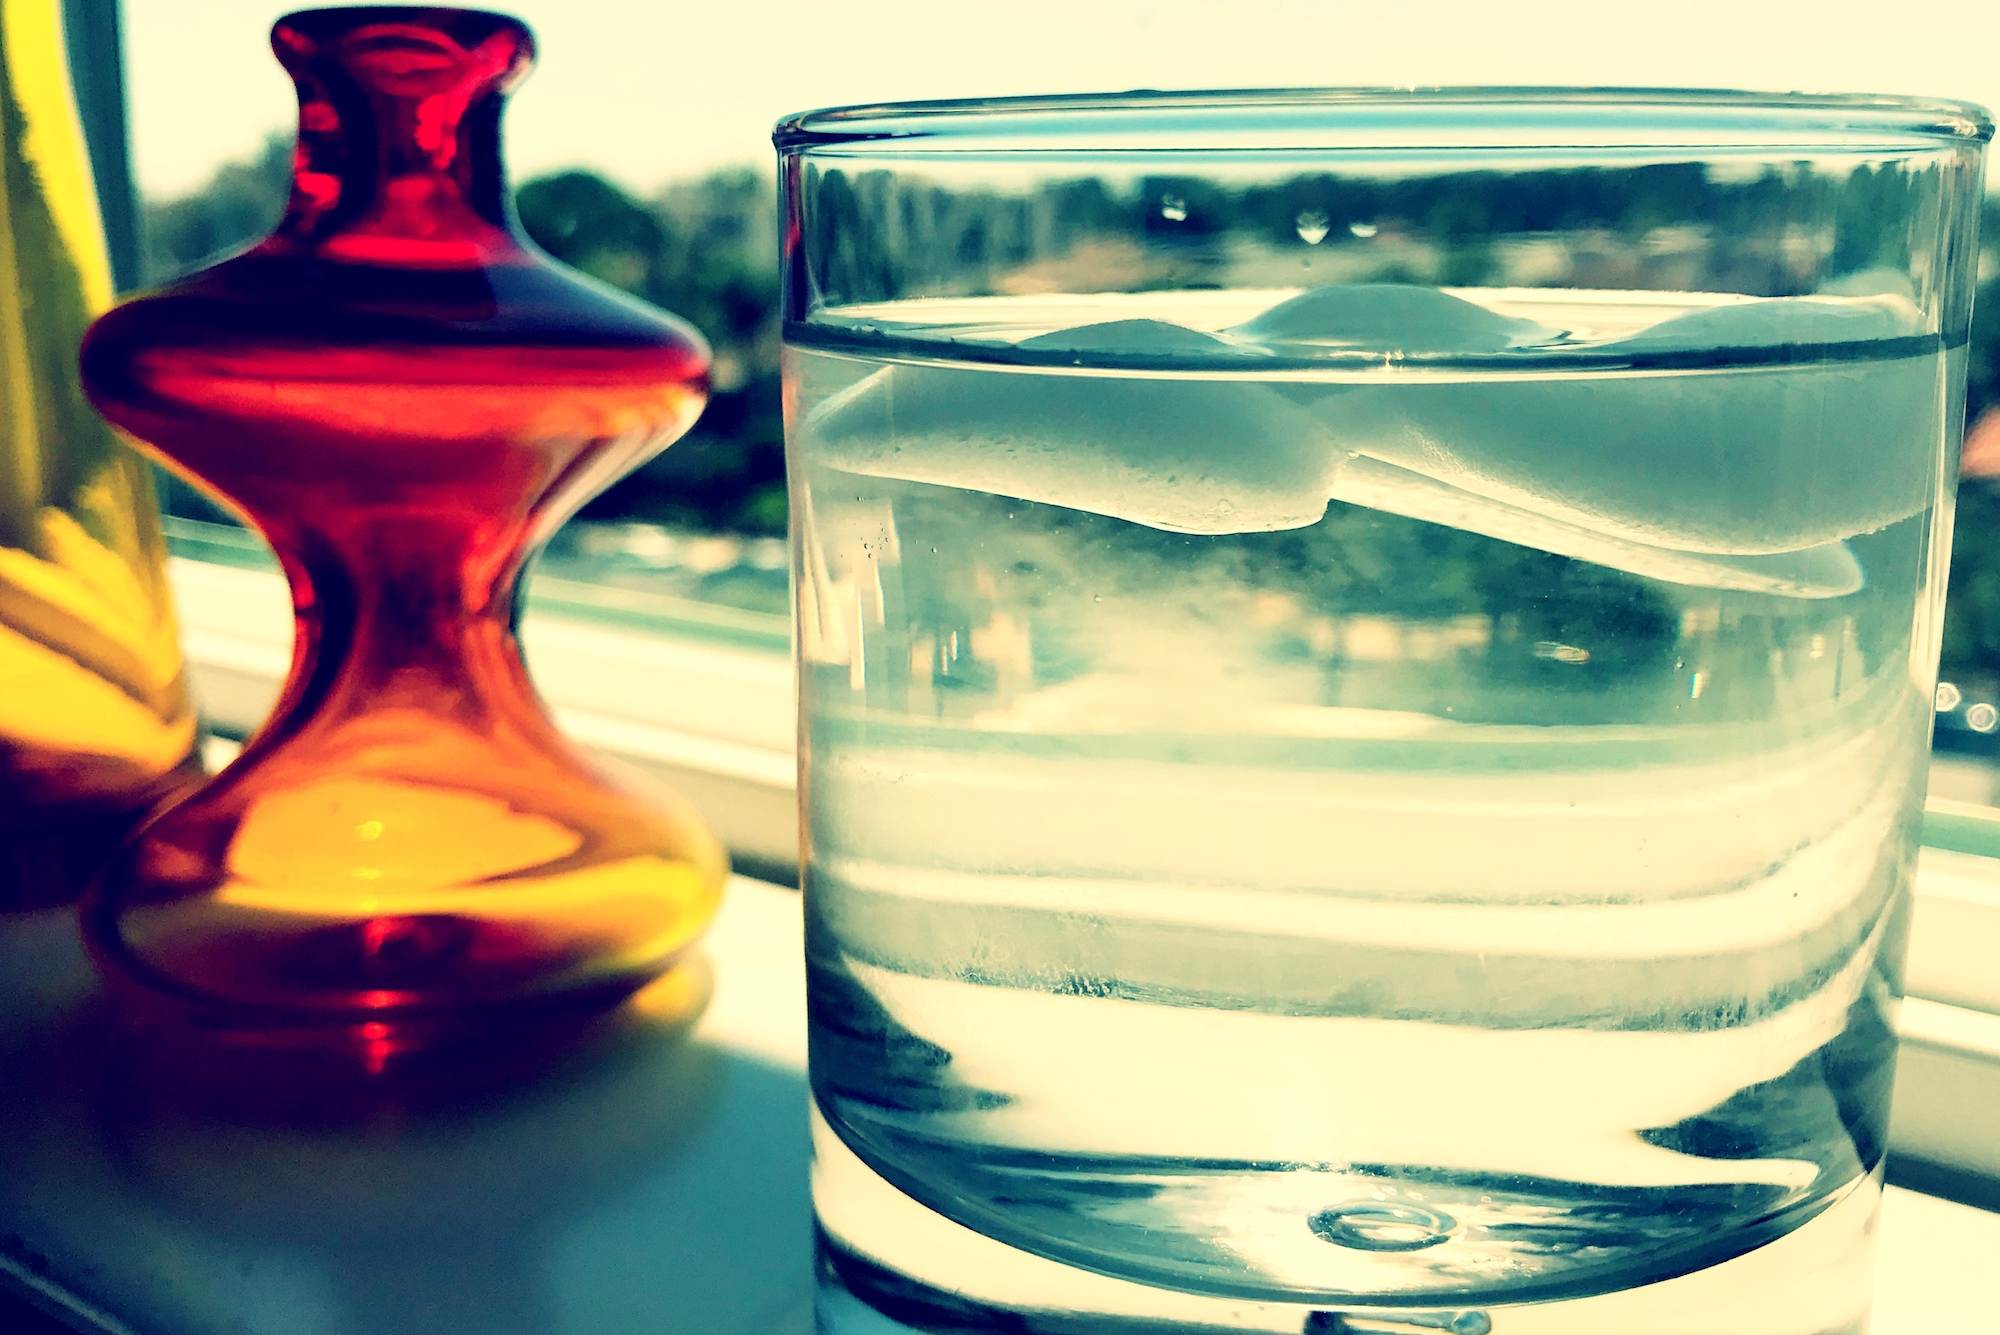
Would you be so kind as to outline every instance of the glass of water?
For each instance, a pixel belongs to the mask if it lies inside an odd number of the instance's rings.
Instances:
[[[964,1309],[1013,1305],[1017,1329],[1154,1318],[1178,1294],[1181,1329],[1821,1333],[1866,1323],[1866,1239],[1886,1143],[1899,977],[1934,688],[1987,121],[1976,107],[1906,99],[1477,89],[1136,95],[864,107],[783,122],[786,402],[796,558],[811,1042],[827,1330],[966,1329]],[[1711,1287],[1754,1261],[1814,1279],[1754,1320]]]

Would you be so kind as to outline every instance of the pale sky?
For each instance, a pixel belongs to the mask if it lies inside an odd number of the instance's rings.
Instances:
[[[520,0],[500,4],[536,28],[542,60],[509,112],[508,144],[515,179],[563,165],[590,165],[639,190],[718,164],[768,165],[770,124],[783,113],[824,105],[931,97],[1152,88],[1433,84],[1590,84],[1909,93],[1961,98],[2000,108],[2000,0],[1412,0],[626,0]],[[270,21],[298,5],[262,0],[124,0],[135,166],[143,190],[167,194],[195,187],[221,162],[250,154],[268,132],[291,126],[290,87],[267,49]]]

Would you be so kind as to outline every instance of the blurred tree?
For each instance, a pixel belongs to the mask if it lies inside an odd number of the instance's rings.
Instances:
[[[144,210],[145,282],[152,286],[260,238],[276,224],[288,199],[292,144],[290,136],[272,136],[250,160],[223,165],[205,186],[190,194],[163,202],[147,201]]]
[[[668,249],[667,221],[600,176],[584,171],[568,171],[531,180],[517,192],[517,211],[529,236],[554,257],[608,284],[636,292],[652,285],[655,271]]]
[[[517,193],[517,207],[525,231],[543,249],[592,276],[674,311],[701,330],[715,353],[711,402],[691,435],[592,502],[585,515],[603,519],[646,519],[702,528],[782,534],[786,517],[778,364],[779,338],[774,192],[762,175],[738,169],[714,173],[642,202],[597,174],[575,169],[529,180]]]

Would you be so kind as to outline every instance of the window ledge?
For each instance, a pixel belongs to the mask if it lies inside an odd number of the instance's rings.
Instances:
[[[271,1144],[235,1127],[219,1147],[186,1134],[125,1164],[143,1142],[92,1143],[101,1130],[86,1109],[54,1108],[29,1160],[49,1181],[22,1183],[19,1201],[0,1183],[0,1274],[0,1319],[10,1292],[90,1335],[188,1335],[221,1328],[277,1332],[334,1328],[349,1298],[391,1272],[406,1282],[415,1271],[386,1259],[382,1195],[477,1170],[514,1185],[523,1144],[545,1155],[630,1158],[615,1190],[567,1202],[558,1246],[529,1269],[546,1272],[538,1299],[568,1329],[632,1329],[657,1322],[662,1295],[712,1335],[805,1335],[811,1328],[806,1145],[803,945],[798,896],[777,887],[736,878],[705,948],[719,984],[691,1036],[714,1088],[704,1095],[663,1049],[580,1089],[526,1101],[488,1125],[402,1143],[375,1126],[352,1145],[333,1132],[301,1133]],[[1967,1331],[1988,1302],[1984,1273],[2000,1246],[2000,1215],[1894,1187],[1887,1190],[1878,1234],[1875,1335],[1926,1335]],[[0,963],[29,1008],[61,1001],[84,967],[64,917],[0,932]],[[496,1261],[479,1230],[425,1234],[423,1274],[462,1277],[455,1316],[518,1296],[517,1288],[486,1272]],[[225,1165],[238,1142],[253,1151],[252,1169],[290,1164],[304,1186],[294,1208],[283,1191],[232,1184]],[[671,1154],[632,1138],[630,1127],[658,1119],[662,1099],[676,1106]],[[190,1209],[181,1192],[259,1201],[254,1220]],[[216,1183],[160,1181],[134,1169],[204,1163]],[[588,1126],[621,1128],[604,1149],[583,1147],[574,1133],[580,1115]],[[704,1211],[700,1230],[679,1224],[692,1201]],[[23,1208],[45,1215],[40,1225],[13,1214]],[[362,1180],[344,1188],[326,1185],[358,1172]],[[363,1209],[364,1217],[341,1223],[343,1209]],[[416,1218],[434,1207],[410,1200]]]

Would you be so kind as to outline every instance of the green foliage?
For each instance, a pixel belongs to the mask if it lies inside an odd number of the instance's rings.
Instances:
[[[223,165],[205,186],[193,193],[167,201],[147,201],[144,208],[145,282],[150,286],[193,269],[262,237],[278,222],[288,197],[292,142],[289,137],[272,136],[251,160]]]
[[[779,378],[778,281],[774,191],[766,178],[745,169],[719,171],[642,201],[594,173],[572,170],[530,180],[518,192],[517,209],[527,234],[551,255],[600,279],[681,315],[708,337],[715,355],[712,397],[702,418],[690,435],[592,503],[585,513],[596,518],[647,519],[711,529],[780,535],[785,529],[783,435]]]

